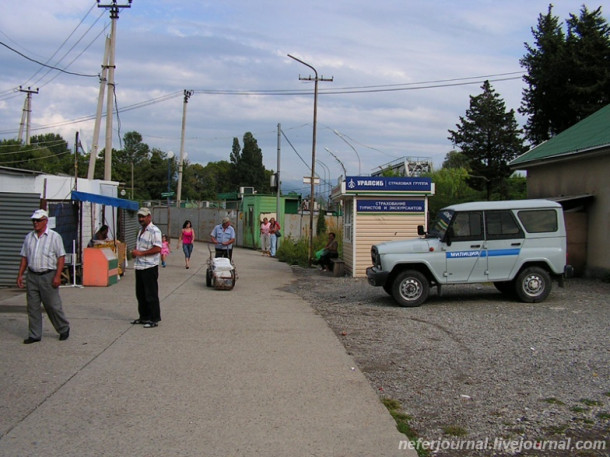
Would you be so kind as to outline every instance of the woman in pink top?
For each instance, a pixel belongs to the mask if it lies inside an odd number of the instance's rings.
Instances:
[[[185,268],[188,269],[190,268],[190,259],[193,249],[193,242],[195,238],[195,233],[189,220],[186,220],[183,225],[183,227],[179,238],[178,245],[182,241],[182,246],[185,257]]]

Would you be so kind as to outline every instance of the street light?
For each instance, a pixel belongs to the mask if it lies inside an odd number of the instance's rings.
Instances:
[[[314,67],[295,57],[289,54],[287,56],[312,69],[315,75],[314,84],[314,100],[313,123],[312,155],[312,160],[310,186],[310,225],[309,223],[310,234],[308,248],[308,265],[311,266],[313,250],[313,224],[315,204],[315,183],[314,179],[315,173],[316,136],[317,112],[318,76],[317,70]]]
[[[342,168],[343,172],[343,176],[345,180],[346,175],[346,170],[344,165],[342,162],[329,148],[325,147],[325,150],[328,152],[335,158]]]
[[[289,54],[287,56],[313,70],[315,75],[314,82],[314,101],[313,124],[312,155],[312,162],[310,178],[310,225],[310,234],[308,250],[308,265],[311,266],[313,250],[313,230],[314,224],[313,224],[315,204],[315,167],[316,139],[317,117],[317,107],[318,85],[318,81],[322,80],[325,81],[332,81],[332,77],[331,79],[318,78],[317,70],[309,64]],[[311,80],[311,77],[303,79]]]
[[[326,184],[327,186],[328,181],[330,178],[330,171],[326,165],[321,161],[318,158],[316,161],[318,164],[323,166],[324,178],[318,175],[320,177],[319,194],[323,194],[321,196],[325,202],[326,199],[325,196],[326,191],[325,188]],[[327,180],[327,169],[329,178]]]
[[[358,171],[360,172],[358,174],[360,177],[361,173],[361,162],[359,154],[353,145],[345,139],[345,138],[341,133],[334,129],[333,128],[333,133],[334,133],[338,136],[356,153],[359,163],[359,167]]]

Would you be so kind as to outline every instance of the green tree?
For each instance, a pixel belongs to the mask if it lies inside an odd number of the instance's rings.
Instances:
[[[316,235],[319,236],[323,235],[327,230],[326,219],[325,220],[326,212],[324,209],[320,209],[319,212],[316,227]]]
[[[514,110],[506,111],[505,103],[486,80],[482,87],[483,93],[476,96],[470,96],[470,107],[466,112],[466,116],[460,116],[460,123],[456,125],[458,130],[449,130],[449,138],[455,146],[459,147],[462,153],[467,157],[470,173],[467,181],[469,186],[477,190],[484,190],[488,201],[496,190],[501,196],[505,197],[504,182],[512,173],[507,163],[526,150],[523,140],[520,136],[521,132],[516,121]]]
[[[446,169],[467,168],[468,164],[468,159],[463,153],[454,150],[447,153],[444,160],[442,164],[442,168]]]
[[[526,137],[534,145],[539,144],[578,122],[610,102],[610,38],[608,25],[601,13],[601,7],[591,12],[583,5],[579,18],[572,14],[567,22],[568,34],[564,33],[559,18],[552,13],[552,5],[549,5],[547,13],[538,17],[537,29],[532,29],[534,44],[524,44],[527,52],[519,62],[527,71],[524,80],[528,86],[523,92],[523,97],[519,112],[528,116],[525,128]]]
[[[51,174],[56,174],[61,173],[70,174],[74,174],[74,156],[67,143],[59,134],[48,133],[50,134],[37,135],[30,138],[30,146],[25,146],[23,150],[28,158],[27,164],[23,168],[40,171]]]
[[[610,102],[610,27],[602,14],[600,7],[593,11],[589,11],[583,4],[579,16],[571,14],[567,22],[567,34],[566,43],[570,61],[572,92],[574,97],[570,102],[576,117],[571,125],[587,117]]]
[[[258,146],[257,141],[250,132],[246,132],[243,137],[243,149],[240,149],[238,138],[234,138],[230,157],[232,168],[233,184],[235,187],[246,186],[252,186],[259,192],[264,193],[268,193],[270,189],[270,182],[266,177],[265,168],[262,161],[263,157],[261,149]]]
[[[125,188],[131,189],[133,183],[134,190],[134,194],[133,198],[137,199],[145,196],[150,197],[146,191],[147,183],[141,179],[141,169],[147,168],[149,159],[150,149],[148,145],[142,142],[142,135],[137,132],[133,131],[125,134],[123,138],[123,149],[117,150],[113,150],[112,161],[112,174],[113,180],[124,183]]]
[[[469,175],[469,170],[463,167],[444,167],[439,170],[423,175],[426,177],[430,177],[435,184],[435,195],[429,198],[429,210],[432,220],[440,209],[453,204],[479,200],[484,198],[483,193],[472,188],[467,183]]]
[[[5,139],[0,142],[0,166],[3,166],[15,168],[23,168],[23,155],[20,151],[22,150],[22,143],[15,139]]]

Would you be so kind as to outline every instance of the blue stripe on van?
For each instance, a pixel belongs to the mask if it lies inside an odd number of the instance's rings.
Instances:
[[[517,256],[521,253],[519,248],[514,248],[512,249],[506,249],[488,250],[486,254],[490,257],[501,256]]]

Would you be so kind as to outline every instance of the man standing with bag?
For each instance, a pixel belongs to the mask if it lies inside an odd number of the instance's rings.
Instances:
[[[26,236],[21,251],[21,260],[17,280],[18,288],[27,288],[27,309],[29,329],[28,338],[24,340],[24,344],[32,344],[40,341],[42,337],[42,304],[52,325],[59,334],[59,341],[67,340],[69,336],[70,326],[64,314],[59,289],[65,258],[65,251],[62,238],[58,233],[48,228],[48,212],[42,209],[37,209],[31,217],[34,229]],[[27,274],[25,285],[23,277],[27,267]]]
[[[141,227],[137,238],[136,247],[132,252],[134,260],[136,295],[138,306],[139,318],[130,323],[135,324],[141,324],[146,328],[152,328],[157,327],[160,320],[160,303],[158,293],[158,268],[160,260],[160,254],[162,247],[162,235],[160,229],[152,223],[152,216],[149,208],[143,207],[137,213]]]

